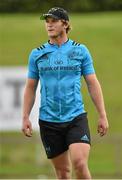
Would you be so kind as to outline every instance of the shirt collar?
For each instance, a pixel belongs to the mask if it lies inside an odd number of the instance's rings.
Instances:
[[[66,45],[69,41],[71,39],[68,38],[66,42],[65,40],[65,42],[61,44],[61,46]],[[55,44],[50,43],[50,40],[48,40],[48,44],[52,46],[57,46],[59,45]]]

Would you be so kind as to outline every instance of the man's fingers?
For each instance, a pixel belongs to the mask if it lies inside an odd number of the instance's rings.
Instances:
[[[107,129],[107,127],[98,126],[98,134],[99,132],[100,136],[104,136],[107,132],[108,127]]]
[[[28,137],[31,137],[32,135],[32,131],[31,133],[30,129],[28,129],[25,131],[25,135]]]
[[[31,135],[32,133],[32,125],[30,124],[29,128]]]
[[[27,121],[23,121],[23,125],[22,130],[25,136],[30,137],[32,136],[32,125],[30,121],[28,119]]]
[[[101,133],[102,131],[102,126],[100,125],[98,125],[98,133]]]
[[[108,128],[106,127],[104,130],[104,136],[107,132]]]
[[[23,128],[22,130],[25,136],[30,137],[32,136],[32,128]]]
[[[25,136],[26,134],[26,129],[24,128],[22,128],[22,132],[23,132]]]

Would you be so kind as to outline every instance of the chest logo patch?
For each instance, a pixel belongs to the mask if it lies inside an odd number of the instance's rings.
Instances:
[[[59,65],[63,64],[63,61],[62,60],[57,60],[53,62],[57,65]]]

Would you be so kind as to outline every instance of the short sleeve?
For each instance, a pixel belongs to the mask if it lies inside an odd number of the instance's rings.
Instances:
[[[38,68],[35,62],[35,52],[33,49],[29,56],[28,67],[28,78],[35,79],[39,79],[39,73]]]
[[[94,74],[95,72],[94,66],[93,65],[93,61],[90,53],[88,49],[85,45],[82,46],[83,54],[83,59],[82,63],[81,74],[84,75]]]

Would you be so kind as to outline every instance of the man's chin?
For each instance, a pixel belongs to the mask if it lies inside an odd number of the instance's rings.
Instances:
[[[49,36],[49,38],[57,38],[59,36],[57,35],[51,34],[47,36]]]

